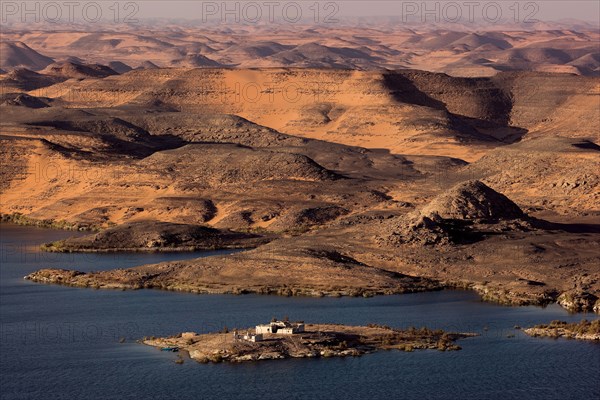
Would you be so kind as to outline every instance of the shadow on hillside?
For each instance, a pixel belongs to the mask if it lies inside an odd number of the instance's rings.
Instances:
[[[569,233],[600,233],[600,224],[571,223],[563,223],[551,222],[539,219],[533,219],[532,224],[534,226],[537,228],[546,230],[551,231],[561,231]]]
[[[501,89],[494,86],[487,87],[490,91],[489,104],[483,104],[489,111],[489,119],[477,118],[451,112],[443,101],[437,99],[420,89],[412,80],[400,73],[392,72],[384,74],[384,85],[389,89],[391,94],[398,102],[431,108],[444,111],[448,114],[452,129],[462,134],[459,138],[462,142],[473,140],[479,141],[511,144],[519,141],[529,131],[523,128],[510,126],[510,115],[512,108],[512,101],[503,93]],[[455,91],[462,81],[458,78],[447,77],[449,84],[455,79],[454,85],[449,88]],[[471,87],[464,87],[465,91],[475,89]]]

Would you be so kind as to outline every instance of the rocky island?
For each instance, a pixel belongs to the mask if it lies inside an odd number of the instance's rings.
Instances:
[[[165,351],[186,351],[190,358],[202,363],[215,362],[237,362],[292,358],[305,358],[358,356],[374,352],[381,349],[390,350],[412,351],[422,349],[435,349],[441,351],[462,349],[454,343],[458,339],[475,336],[471,333],[449,333],[439,330],[409,328],[404,330],[373,324],[366,326],[350,326],[334,324],[307,324],[273,320],[269,324],[259,325],[252,329],[236,330],[230,331],[226,329],[219,333],[198,334],[193,332],[187,332],[165,338],[145,338],[142,342],[147,345],[153,346]]]
[[[600,341],[600,320],[589,321],[585,319],[578,323],[568,323],[564,321],[555,320],[547,324],[536,325],[530,328],[524,329],[525,333],[533,337],[548,337],[557,338],[561,337],[571,339]]]

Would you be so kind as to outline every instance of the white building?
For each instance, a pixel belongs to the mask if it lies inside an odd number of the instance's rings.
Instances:
[[[256,334],[285,334],[289,335],[304,332],[304,323],[292,323],[285,321],[274,321],[268,324],[258,325],[256,327]]]
[[[248,331],[245,335],[238,334],[236,330],[233,334],[234,340],[235,341],[241,340],[253,342],[259,342],[263,340],[263,335],[261,334],[249,334]]]

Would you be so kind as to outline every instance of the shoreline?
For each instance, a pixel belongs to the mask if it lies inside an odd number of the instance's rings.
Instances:
[[[76,252],[91,253],[141,252],[187,252],[211,250],[242,249],[253,249],[274,240],[276,236],[264,234],[262,235],[215,228],[205,225],[198,225],[144,221],[139,221],[134,223],[109,228],[96,233],[75,238],[68,238],[43,244],[39,247],[43,251],[61,253],[72,253]]]
[[[0,213],[0,225],[5,224],[12,224],[18,226],[29,226],[44,229],[53,229],[67,231],[92,232],[98,232],[106,228],[96,224],[91,224],[76,222],[68,222],[64,220],[31,218],[21,213],[15,212],[10,214]]]
[[[235,246],[217,246],[213,247],[205,246],[170,247],[148,248],[141,247],[125,248],[88,249],[58,249],[48,244],[43,244],[39,246],[41,251],[52,253],[61,253],[65,254],[82,253],[164,253],[180,253],[204,251],[238,250],[241,251],[254,249],[258,246],[249,246],[245,247]]]

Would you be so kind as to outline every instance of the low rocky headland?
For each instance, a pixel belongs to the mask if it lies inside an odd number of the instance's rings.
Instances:
[[[534,326],[530,328],[524,329],[525,333],[533,337],[540,337],[563,338],[583,340],[600,341],[600,320],[589,321],[585,319],[578,323],[568,323],[564,321],[557,320],[553,321],[548,324],[542,324]]]
[[[236,248],[252,248],[271,241],[268,236],[241,232],[236,232],[225,229],[218,229],[201,225],[185,224],[151,221],[138,221],[106,229],[99,232],[81,237],[74,237],[41,245],[42,250],[52,252],[104,252],[127,251],[186,251],[209,250]]]
[[[186,351],[192,359],[202,363],[215,362],[236,362],[292,358],[305,358],[358,356],[381,350],[392,350],[411,351],[424,349],[447,350],[460,350],[460,346],[455,344],[456,340],[477,335],[470,333],[449,333],[439,330],[409,328],[404,330],[377,325],[359,326],[349,326],[333,324],[305,324],[302,332],[292,334],[266,333],[255,342],[256,329],[247,329],[204,334],[188,332],[165,338],[145,338],[142,343],[169,351]]]

